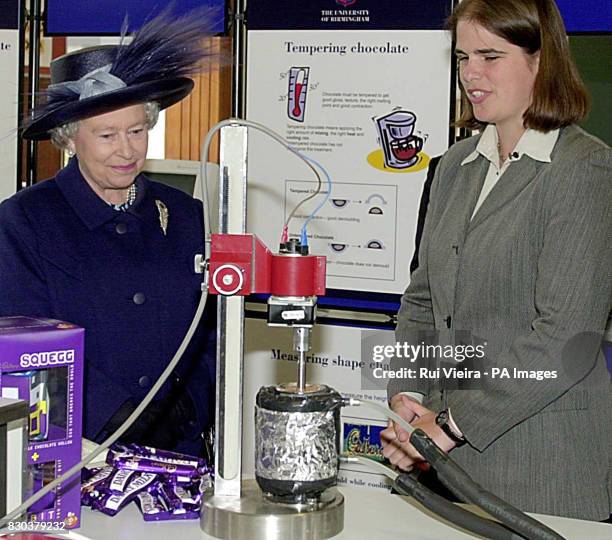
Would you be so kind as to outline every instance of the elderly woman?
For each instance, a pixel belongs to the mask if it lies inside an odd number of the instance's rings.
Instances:
[[[451,147],[436,169],[419,255],[419,264],[402,299],[396,334],[398,341],[416,342],[435,331],[442,344],[485,351],[479,376],[462,387],[460,379],[393,379],[388,388],[391,407],[414,426],[424,430],[483,486],[523,510],[593,520],[607,519],[612,509],[611,487],[612,395],[610,380],[600,348],[612,294],[611,192],[612,154],[610,148],[575,125],[588,112],[586,93],[571,60],[562,20],[553,0],[463,0],[451,17],[465,113],[460,123],[482,132]],[[383,432],[384,455],[405,470],[422,459],[399,426],[391,425]],[[391,368],[409,364],[407,360],[397,358]],[[462,367],[446,359],[447,367]]]
[[[200,295],[201,275],[194,272],[194,256],[204,251],[202,203],[179,191],[147,179],[141,172],[147,154],[148,132],[155,124],[160,110],[187,96],[194,84],[186,75],[195,70],[204,53],[200,44],[206,24],[193,18],[171,21],[165,15],[146,24],[128,45],[84,49],[52,61],[52,81],[45,104],[35,111],[22,136],[30,139],[50,138],[72,156],[67,166],[51,179],[21,191],[0,205],[0,316],[24,315],[64,320],[85,327],[84,435],[99,443],[122,423],[147,393],[175,353],[195,313]],[[203,434],[214,421],[214,311],[210,309],[172,377],[123,440],[198,454],[203,450]]]

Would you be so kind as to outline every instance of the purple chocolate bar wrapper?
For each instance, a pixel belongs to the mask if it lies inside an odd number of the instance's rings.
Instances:
[[[121,494],[125,493],[126,488],[131,480],[137,472],[133,470],[123,469],[115,469],[112,475],[109,479],[107,485],[111,492],[117,494]]]
[[[103,494],[93,501],[92,507],[108,515],[115,515],[126,505],[135,498],[138,493],[146,489],[154,483],[159,475],[152,473],[144,472],[134,476],[128,485],[123,494],[114,494],[108,489],[103,490]]]
[[[167,513],[167,509],[161,502],[155,494],[147,491],[143,491],[137,494],[136,503],[140,510],[145,520],[154,519],[152,516],[165,512]]]
[[[199,519],[199,509],[190,507],[181,508],[177,508],[173,510],[169,509],[164,497],[160,494],[161,488],[161,483],[155,483],[148,492],[142,492],[138,494],[136,501],[145,521],[159,521],[174,520],[195,519]]]
[[[82,484],[91,478],[101,470],[101,468],[97,467],[89,469],[85,467],[84,466],[81,470],[81,482]]]
[[[114,469],[110,466],[106,466],[96,471],[94,475],[81,484],[81,504],[85,506],[91,506],[94,501],[105,487],[108,480],[111,476]]]
[[[192,505],[196,505],[200,502],[196,495],[189,490],[179,485],[166,485],[167,489],[169,489],[179,498],[183,505],[187,504]]]
[[[184,483],[189,483],[189,479],[195,475],[210,473],[210,469],[203,459],[183,454],[130,443],[126,445],[122,444],[115,444],[108,453],[106,459],[107,463],[122,468],[127,468],[123,465],[127,459],[148,459],[152,461],[173,465],[178,467],[193,468],[195,473],[186,474],[182,473]]]
[[[163,476],[166,483],[168,483],[190,489],[199,482],[199,477],[184,477],[164,474]]]
[[[184,504],[180,497],[175,493],[172,485],[161,483],[158,492],[160,497],[171,511],[178,511],[184,509]]]
[[[201,495],[206,492],[213,488],[213,479],[210,474],[204,474],[200,479],[198,487],[199,494]]]
[[[81,489],[80,491],[81,505],[89,506],[91,502],[89,496],[84,498],[84,494],[82,490],[82,486],[91,478],[95,476],[101,469],[100,467],[97,467],[89,469],[84,466],[81,470]]]
[[[195,510],[187,510],[182,513],[176,513],[168,511],[161,512],[156,514],[143,514],[143,519],[146,521],[157,521],[180,520],[199,519],[200,515],[199,511]]]
[[[141,446],[134,444],[126,445],[134,454],[146,457],[150,457],[155,460],[178,465],[189,465],[199,469],[206,469],[206,462],[202,459],[197,457],[170,451],[162,450],[147,446]]]
[[[123,457],[130,457],[134,455],[133,451],[130,450],[127,446],[116,443],[107,451],[106,461],[107,465],[116,466],[118,458]]]
[[[200,477],[196,467],[185,465],[179,465],[161,462],[150,458],[144,458],[135,456],[131,457],[120,457],[115,460],[115,466],[124,469],[134,470],[142,472],[150,472],[158,474],[171,475],[187,480],[191,479],[195,477]]]
[[[194,504],[199,505],[204,494],[213,488],[213,482],[211,478],[207,473],[198,478],[194,478],[192,482],[188,485],[181,483],[175,483],[176,488],[184,490],[188,493],[182,496],[180,491],[176,492],[183,498],[188,497],[191,499],[190,504]],[[164,478],[164,482],[169,484],[168,477]],[[172,478],[170,478],[170,482],[172,482]]]

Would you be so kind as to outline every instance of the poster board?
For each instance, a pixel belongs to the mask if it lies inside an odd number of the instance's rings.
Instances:
[[[311,253],[327,256],[327,284],[330,289],[400,294],[409,282],[409,264],[413,253],[419,202],[430,159],[443,153],[448,148],[451,100],[451,37],[441,26],[450,9],[450,2],[411,2],[407,9],[405,3],[342,0],[309,2],[299,6],[281,2],[249,2],[248,6],[247,118],[276,130],[295,147],[323,165],[333,180],[331,195],[309,227],[308,236]],[[314,191],[318,183],[310,170],[288,151],[259,134],[249,135],[249,173],[248,228],[274,249],[278,243],[285,219],[300,200]],[[297,236],[304,221],[329,190],[325,184],[320,194],[302,206],[289,226],[289,234]]]
[[[0,202],[15,193],[17,185],[17,161],[18,145],[17,130],[19,119],[18,111],[19,93],[19,51],[20,41],[19,22],[20,0],[0,0],[0,124],[1,128],[0,133]]]

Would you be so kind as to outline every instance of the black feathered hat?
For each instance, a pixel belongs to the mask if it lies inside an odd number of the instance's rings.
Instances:
[[[44,93],[44,103],[36,108],[25,124],[22,136],[28,139],[41,140],[50,138],[49,130],[67,123],[101,114],[139,103],[155,101],[164,109],[186,97],[195,85],[188,75],[202,71],[202,59],[208,54],[201,40],[210,34],[211,23],[210,14],[197,10],[179,18],[174,18],[166,11],[148,22],[136,33],[129,44],[123,45],[127,25],[125,23],[121,45],[92,47],[63,55],[51,62],[51,83]]]

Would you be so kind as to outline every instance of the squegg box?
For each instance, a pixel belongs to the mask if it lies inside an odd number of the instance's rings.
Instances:
[[[29,425],[27,486],[23,501],[81,460],[83,359],[84,351],[84,329],[72,324],[50,319],[22,317],[0,317],[0,392],[3,397],[22,399],[30,404]],[[80,523],[80,473],[76,475],[29,507],[27,514],[28,521],[45,522],[45,530],[51,531],[78,527]]]

